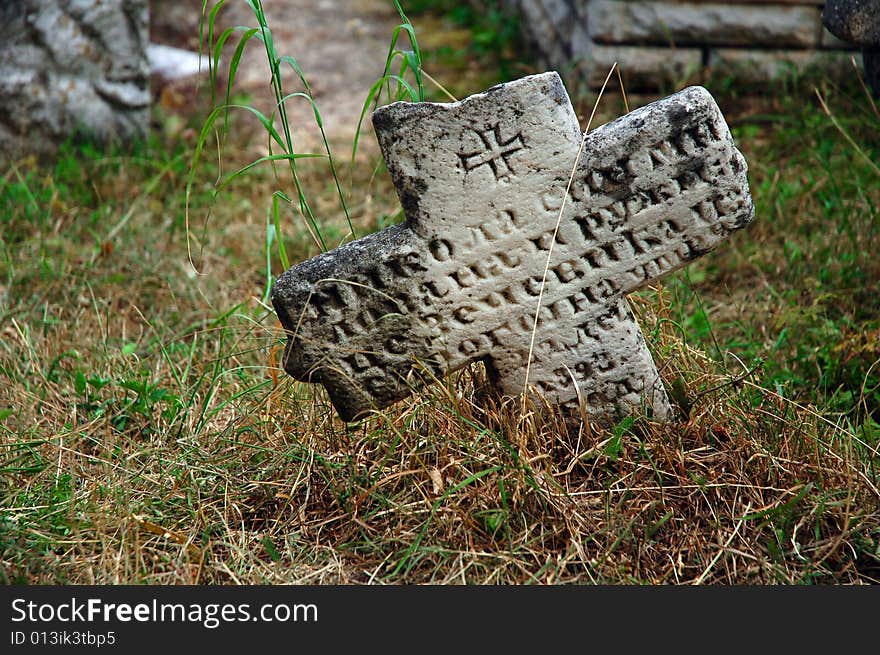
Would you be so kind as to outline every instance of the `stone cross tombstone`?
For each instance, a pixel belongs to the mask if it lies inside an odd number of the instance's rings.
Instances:
[[[378,141],[406,215],[406,222],[347,244],[290,268],[276,281],[271,299],[288,338],[283,367],[295,379],[323,384],[343,421],[349,421],[408,396],[424,371],[438,377],[481,359],[501,393],[515,397],[524,391],[570,410],[582,406],[597,421],[645,410],[661,421],[673,413],[656,367],[624,297],[705,254],[752,220],[754,211],[746,176],[746,165],[713,98],[703,87],[692,87],[626,115],[589,133],[578,160],[583,134],[560,77],[552,71],[503,84],[456,103],[393,103],[372,114]]]

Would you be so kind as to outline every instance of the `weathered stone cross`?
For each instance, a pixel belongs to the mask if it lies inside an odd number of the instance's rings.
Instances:
[[[558,74],[546,73],[507,83],[453,104],[397,103],[378,109],[372,117],[379,143],[406,214],[406,221],[292,267],[277,280],[271,299],[289,338],[284,358],[285,370],[296,379],[322,383],[343,420],[349,421],[405,397],[425,369],[438,377],[481,359],[503,394],[518,395],[524,391],[530,350],[529,389],[556,404],[576,407],[581,402],[596,419],[649,409],[660,420],[672,413],[660,376],[624,297],[710,250],[754,218],[745,163],[714,100],[706,90],[695,86],[628,114],[590,133],[576,168],[582,132]]]

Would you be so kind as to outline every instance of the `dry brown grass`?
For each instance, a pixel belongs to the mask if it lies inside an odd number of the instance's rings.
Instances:
[[[278,341],[268,317],[243,329],[235,321],[179,333],[153,319],[144,304],[132,304],[124,314],[132,325],[92,310],[120,297],[113,286],[101,289],[85,307],[63,308],[58,330],[38,340],[22,316],[6,327],[2,359],[5,373],[43,370],[56,352],[76,349],[79,355],[61,361],[55,370],[90,364],[114,381],[132,376],[132,361],[106,352],[115,339],[135,339],[156,346],[137,350],[138,364],[188,402],[172,417],[161,400],[143,412],[111,402],[103,415],[91,415],[69,383],[47,376],[8,382],[3,403],[18,408],[4,423],[3,573],[7,581],[117,584],[360,583],[646,583],[655,584],[874,583],[880,576],[875,550],[880,514],[876,469],[877,457],[851,431],[760,387],[751,377],[722,375],[704,353],[684,345],[666,321],[668,307],[640,307],[646,332],[660,335],[652,344],[668,382],[685,379],[693,405],[687,419],[662,427],[640,421],[608,430],[586,423],[572,434],[545,412],[521,416],[519,402],[502,403],[486,394],[482,370],[470,369],[354,426],[341,425],[320,390],[288,380],[266,365]],[[185,346],[180,355],[157,353],[158,344]],[[696,400],[695,389],[715,389]]]

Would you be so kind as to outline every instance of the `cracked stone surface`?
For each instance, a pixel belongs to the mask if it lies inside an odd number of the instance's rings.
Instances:
[[[288,335],[284,369],[296,379],[323,384],[342,419],[349,421],[408,396],[427,373],[439,377],[481,359],[501,394],[516,396],[524,391],[570,410],[581,406],[597,421],[643,411],[662,421],[673,413],[656,367],[624,297],[711,250],[753,219],[754,210],[747,182],[746,165],[713,98],[703,87],[692,87],[630,113],[588,134],[580,160],[581,129],[558,74],[551,72],[503,84],[456,103],[393,103],[374,112],[373,121],[379,144],[406,214],[406,222],[366,237],[292,267],[277,280],[271,300]]]

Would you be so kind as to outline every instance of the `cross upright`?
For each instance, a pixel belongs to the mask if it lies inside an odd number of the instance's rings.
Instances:
[[[501,393],[515,396],[525,391],[569,409],[581,405],[597,420],[643,410],[662,420],[672,413],[661,379],[625,297],[707,252],[752,220],[754,213],[746,176],[746,165],[713,98],[703,87],[691,87],[620,118],[587,134],[580,159],[582,132],[558,74],[544,73],[501,85],[456,103],[396,103],[378,109],[372,116],[379,144],[406,215],[406,221],[292,267],[278,279],[271,298],[289,338],[283,365],[294,378],[323,383],[341,417],[348,421],[409,395],[420,370],[439,376],[481,359]]]

